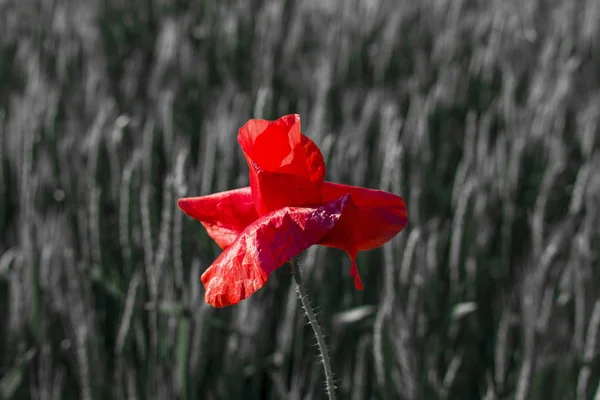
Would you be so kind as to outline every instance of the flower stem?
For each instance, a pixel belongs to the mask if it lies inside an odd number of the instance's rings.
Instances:
[[[312,326],[318,345],[324,368],[326,380],[326,384],[329,400],[336,400],[335,389],[333,379],[333,375],[331,367],[331,363],[325,342],[324,336],[321,329],[308,298],[298,266],[297,259],[293,258],[290,262],[291,267],[291,271],[297,286],[297,292],[307,316],[310,324]]]

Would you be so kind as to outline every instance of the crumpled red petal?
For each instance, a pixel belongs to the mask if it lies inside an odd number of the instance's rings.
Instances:
[[[206,271],[201,278],[206,290],[205,301],[217,308],[235,304],[251,295],[263,286],[272,272],[301,252],[317,242],[338,223],[344,210],[350,202],[349,196],[346,195],[315,208],[298,207],[285,207],[263,216],[248,226],[228,248],[224,250],[211,266]]]
[[[315,205],[321,202],[321,193],[320,189],[324,179],[326,168],[321,152],[315,144],[307,137],[301,134],[300,127],[300,115],[295,114],[282,117],[275,121],[251,120],[239,130],[238,141],[243,151],[249,167],[250,181],[255,207],[258,213],[262,215],[285,206]]]
[[[201,222],[209,235],[223,250],[232,244],[240,233],[249,225],[257,219],[258,215],[253,204],[252,195],[250,187],[245,187],[238,189],[232,190],[199,197],[195,197],[183,198],[178,200],[178,207],[187,215]]]
[[[344,250],[349,256],[351,260],[351,275],[354,279],[355,287],[361,291],[363,287],[355,260],[358,250],[369,250],[381,246],[391,239],[407,225],[407,215],[405,202],[401,197],[388,192],[328,182],[324,182],[322,188],[323,200],[325,201],[345,195],[350,195],[352,201],[350,206],[346,207],[338,224],[320,240],[319,244]]]

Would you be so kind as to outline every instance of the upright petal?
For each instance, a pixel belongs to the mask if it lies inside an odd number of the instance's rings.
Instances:
[[[264,170],[271,172],[277,172],[285,169],[304,176],[305,172],[301,160],[296,159],[302,155],[297,153],[301,142],[300,119],[298,114],[284,116],[275,121],[257,120],[250,120],[239,130],[238,141],[245,154]]]
[[[237,237],[244,229],[258,218],[256,211],[253,204],[250,186],[238,189],[232,190],[199,197],[195,197],[183,198],[178,200],[178,205],[181,210],[189,216],[201,222],[209,235],[220,247],[224,249],[233,243]]]
[[[321,152],[317,145],[309,138],[305,135],[301,135],[301,144],[305,157],[305,166],[309,180],[311,182],[320,186],[323,184],[326,172],[326,166]]]
[[[321,152],[315,144],[307,137],[301,134],[299,114],[285,116],[275,121],[257,120],[251,120],[239,130],[238,141],[243,151],[250,170],[250,181],[255,207],[259,214],[263,215],[279,208],[287,206],[315,205],[321,202],[321,186],[324,180],[325,166]]]
[[[280,208],[288,206],[307,206],[320,204],[322,199],[320,187],[306,179],[295,175],[268,172],[255,167],[250,173],[250,185],[252,189],[252,193],[254,205],[259,215],[264,215]]]
[[[317,242],[336,225],[349,201],[349,196],[344,196],[339,199],[327,203],[319,207],[312,208],[298,207],[286,207],[263,216],[250,225],[237,238],[215,261],[206,271],[201,278],[206,290],[205,301],[217,308],[235,304],[251,295],[263,286],[272,272],[301,252]]]
[[[351,275],[354,279],[355,287],[361,291],[363,287],[355,260],[358,250],[369,250],[381,246],[402,230],[407,223],[407,215],[405,203],[401,197],[388,192],[358,187],[325,182],[322,188],[324,202],[345,195],[349,195],[351,199],[350,205],[346,207],[338,224],[320,240],[319,244],[345,250],[351,259]]]

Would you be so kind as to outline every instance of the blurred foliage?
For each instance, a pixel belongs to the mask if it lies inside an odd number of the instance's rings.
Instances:
[[[47,398],[324,399],[324,380],[310,326],[306,326],[287,267],[279,269],[256,295],[234,307],[216,310],[205,305],[199,277],[220,251],[199,225],[176,210],[176,198],[246,186],[247,168],[236,141],[237,129],[251,117],[273,119],[292,111],[302,114],[304,131],[320,146],[328,165],[327,180],[389,190],[407,199],[410,226],[382,249],[358,255],[365,291],[354,291],[347,258],[338,251],[313,246],[300,263],[330,347],[340,399],[600,399],[599,327],[600,163],[600,8],[597,1],[439,1],[351,0],[305,1],[262,0],[240,1],[9,0],[0,4],[0,318],[0,396],[9,399]]]

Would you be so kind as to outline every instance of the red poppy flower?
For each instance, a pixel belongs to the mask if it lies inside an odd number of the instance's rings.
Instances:
[[[205,196],[178,199],[178,207],[187,214],[202,223],[209,235],[224,250],[201,277],[206,290],[205,300],[216,308],[238,303],[262,287],[271,273],[305,249],[315,244],[319,244],[344,250],[351,258],[351,272],[357,289],[363,288],[355,261],[357,252],[381,246],[402,230],[407,223],[407,214],[404,200],[399,196],[382,191],[333,183],[324,181],[326,168],[320,150],[309,138],[300,133],[300,115],[287,115],[275,121],[251,120],[239,130],[238,139],[250,169],[250,186]]]

